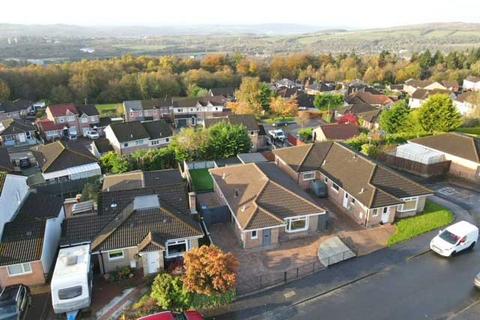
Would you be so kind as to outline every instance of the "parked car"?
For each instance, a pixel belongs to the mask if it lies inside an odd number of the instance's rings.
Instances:
[[[165,311],[146,316],[142,317],[136,320],[204,320],[203,316],[198,312],[197,311],[189,310],[191,311],[186,311],[182,313],[176,313],[169,311]]]
[[[443,230],[440,230],[437,236],[432,239],[430,243],[430,248],[437,253],[443,256],[448,257],[466,249],[470,249],[474,247],[478,239],[479,229],[474,225],[466,221],[460,221],[450,226]]]
[[[479,273],[475,276],[474,281],[474,286],[480,289],[480,273]]]
[[[285,141],[286,137],[286,136],[283,130],[279,129],[274,129],[276,130],[269,130],[268,132],[269,134],[274,140]]]
[[[94,130],[90,130],[86,132],[86,137],[88,137],[90,139],[94,140],[99,138],[100,137],[98,132]]]
[[[11,320],[26,319],[28,310],[31,304],[31,297],[29,288],[23,285],[15,285],[11,286],[8,286],[1,290],[0,295],[0,320]]]
[[[285,121],[283,122],[276,122],[272,124],[272,126],[277,127],[284,127],[289,125],[289,122],[285,122]]]

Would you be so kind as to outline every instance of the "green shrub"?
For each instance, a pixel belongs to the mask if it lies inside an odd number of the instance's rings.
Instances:
[[[380,151],[378,146],[374,144],[363,144],[361,147],[361,153],[362,153],[367,156],[372,157],[376,157]]]
[[[183,311],[189,309],[191,306],[191,296],[183,287],[183,282],[180,276],[173,276],[167,273],[161,273],[156,276],[152,285],[150,297],[155,300],[156,304],[163,309],[177,311]]]

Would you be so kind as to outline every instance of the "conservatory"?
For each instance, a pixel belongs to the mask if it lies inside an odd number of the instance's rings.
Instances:
[[[413,143],[408,143],[403,145],[398,146],[396,150],[396,157],[405,159],[417,162],[428,165],[443,162],[446,160],[444,154],[440,152],[433,150],[427,148],[421,145]]]

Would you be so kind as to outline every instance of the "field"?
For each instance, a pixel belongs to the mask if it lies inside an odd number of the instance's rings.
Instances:
[[[122,104],[118,103],[119,104],[100,104],[96,105],[96,109],[97,109],[100,115],[100,117],[122,117],[123,115],[123,109]]]
[[[193,187],[196,192],[208,192],[213,190],[213,181],[208,171],[208,169],[194,169],[189,171],[192,181]]]
[[[392,246],[397,244],[414,238],[420,235],[447,225],[453,222],[454,217],[451,211],[441,206],[430,201],[427,201],[425,207],[424,213],[420,215],[399,220],[395,225],[396,227],[396,233],[388,240],[388,246]]]

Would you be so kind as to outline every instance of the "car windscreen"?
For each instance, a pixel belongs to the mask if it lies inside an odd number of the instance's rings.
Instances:
[[[13,300],[13,304],[9,304],[1,305],[0,308],[0,318],[1,320],[12,319],[16,319],[17,317],[17,308],[15,303]]]
[[[445,241],[446,241],[451,244],[455,244],[458,242],[459,238],[459,237],[452,233],[447,230],[446,230],[441,233],[440,234],[440,238]]]
[[[58,295],[60,300],[65,300],[74,298],[80,296],[82,293],[82,286],[75,286],[73,287],[65,288],[61,289],[58,291]]]

